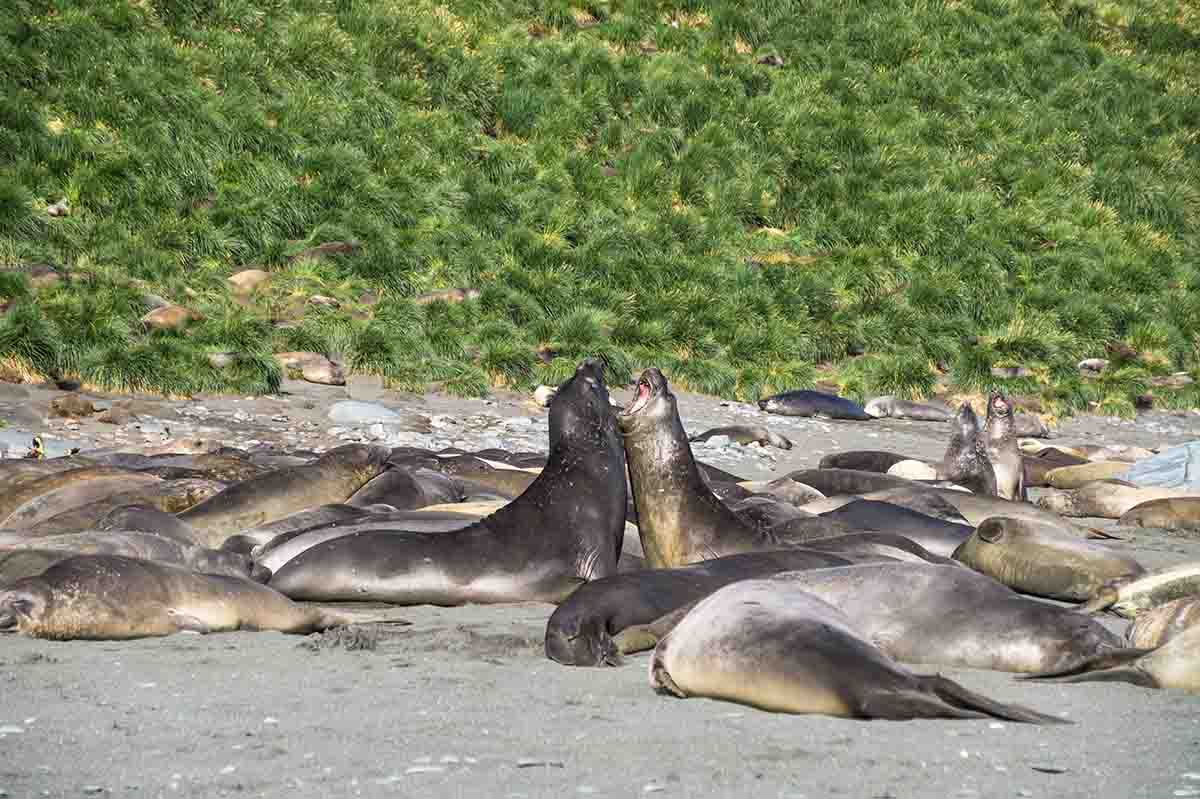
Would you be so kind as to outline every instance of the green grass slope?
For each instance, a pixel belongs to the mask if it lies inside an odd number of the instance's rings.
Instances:
[[[1125,414],[1156,375],[1200,367],[1200,15],[1195,0],[980,0],[837,2],[786,0],[545,0],[12,0],[0,23],[0,248],[1,358],[24,369],[122,389],[269,391],[280,379],[271,352],[311,349],[410,389],[434,383],[461,394],[561,380],[583,354],[600,353],[621,379],[640,365],[660,365],[679,385],[743,400],[829,378],[850,394],[929,394],[939,379],[964,392],[1002,384],[1062,413],[1094,403]],[[183,332],[149,332],[139,321],[148,291],[203,315]],[[225,278],[246,267],[272,271],[271,283],[251,299],[233,297]],[[457,304],[412,302],[419,293],[452,286],[479,287],[480,298]],[[19,269],[42,262],[61,268],[70,279],[35,287]],[[1081,379],[1076,361],[1107,351],[1114,363],[1098,379]],[[354,243],[353,251],[317,256],[304,250],[334,240]],[[1198,392],[1159,392],[1159,403],[1195,405]],[[1000,381],[992,366],[1026,365],[1028,376]],[[231,367],[212,367],[210,352],[237,352]],[[304,303],[314,293],[338,299],[338,309]],[[69,216],[46,213],[66,199]]]

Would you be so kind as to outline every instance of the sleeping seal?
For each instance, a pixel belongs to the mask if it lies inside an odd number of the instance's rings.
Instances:
[[[553,397],[549,410],[550,460],[532,485],[516,500],[467,528],[437,533],[374,530],[333,539],[301,553],[281,567],[269,583],[292,598],[312,600],[374,600],[400,604],[456,605],[468,602],[560,601],[581,583],[615,574],[625,532],[626,482],[623,452],[599,360],[587,359]]]
[[[774,395],[757,401],[759,408],[766,412],[780,415],[804,417],[823,416],[835,419],[869,421],[874,418],[867,414],[861,406],[849,400],[822,392],[810,390],[795,390]]]
[[[703,442],[715,436],[726,436],[732,441],[744,445],[755,443],[765,446],[772,446],[789,451],[793,447],[792,442],[782,435],[777,434],[762,426],[756,425],[735,425],[731,426],[712,428],[698,435],[690,437],[689,441],[694,443]]]
[[[1140,612],[1126,631],[1126,640],[1130,647],[1151,649],[1160,646],[1189,628],[1200,626],[1200,595],[1174,600],[1154,608]]]
[[[700,696],[728,700],[775,712],[814,713],[853,718],[999,718],[1032,723],[1048,723],[1062,720],[1020,707],[998,703],[939,676],[916,676],[893,661],[856,631],[851,620],[833,606],[801,590],[785,590],[778,580],[745,580],[726,586],[700,601],[655,647],[649,666],[650,683],[657,691],[681,697]]]
[[[952,420],[952,414],[945,409],[932,405],[904,400],[891,395],[885,395],[871,399],[864,407],[865,413],[875,418],[886,418],[905,419],[917,421],[925,421],[946,422]]]
[[[828,454],[822,457],[819,463],[819,469],[841,469],[885,473],[894,465],[899,462],[910,459],[910,456],[884,451],[858,451],[854,450]]]
[[[1128,682],[1145,687],[1163,689],[1176,689],[1193,694],[1200,694],[1200,626],[1194,624],[1156,649],[1122,649],[1098,656],[1073,668],[1033,675],[1026,679],[1065,682],[1110,681]]]
[[[1173,497],[1154,499],[1139,503],[1122,514],[1119,520],[1119,525],[1146,528],[1154,528],[1200,532],[1200,497]]]

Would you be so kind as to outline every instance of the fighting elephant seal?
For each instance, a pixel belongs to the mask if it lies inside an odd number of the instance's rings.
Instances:
[[[1156,689],[1177,689],[1193,694],[1200,694],[1200,626],[1191,626],[1162,645],[1152,650],[1134,648],[1121,650],[1098,656],[1073,668],[1033,675],[1026,679],[1060,682],[1119,681]]]
[[[867,414],[861,406],[849,400],[822,392],[810,390],[796,390],[777,394],[757,401],[759,408],[765,412],[779,415],[805,417],[824,416],[833,419],[842,419],[868,421],[874,418]]]
[[[885,473],[896,463],[910,459],[910,456],[884,451],[875,451],[869,450],[863,451],[853,450],[829,454],[822,457],[819,463],[819,469],[841,469]]]
[[[218,548],[233,533],[277,520],[304,509],[326,504],[343,502],[369,481],[388,468],[390,450],[384,447],[348,444],[330,450],[311,464],[279,469],[232,485],[213,497],[180,514],[179,518],[204,538],[203,545]]]
[[[398,604],[456,605],[467,602],[560,601],[582,582],[615,574],[624,536],[626,493],[624,455],[599,360],[587,359],[557,392],[549,408],[550,460],[532,485],[517,499],[470,527],[437,534],[372,531],[334,539],[299,554],[276,572],[270,584],[293,598],[318,599],[377,600]]]
[[[891,395],[884,395],[870,400],[864,407],[865,413],[875,418],[885,418],[904,419],[918,421],[946,422],[952,420],[952,414],[945,409],[932,405],[904,400]]]
[[[765,446],[772,446],[789,451],[793,446],[791,441],[785,437],[771,431],[765,427],[757,425],[735,425],[731,426],[713,428],[690,438],[689,441],[693,443],[704,442],[716,436],[724,436],[737,443],[744,445],[755,443]]]
[[[851,621],[833,606],[805,592],[783,590],[776,580],[744,580],[722,588],[699,602],[655,647],[649,666],[650,683],[657,691],[681,697],[700,696],[728,700],[775,712],[814,713],[853,718],[996,718],[1046,724],[1062,720],[1014,705],[1005,705],[972,692],[941,676],[917,676],[890,659],[855,630]]]
[[[971,537],[955,551],[953,558],[1021,592],[1064,601],[1087,601],[1110,580],[1139,576],[1145,571],[1136,560],[1107,548],[1063,535],[1058,529],[1025,520],[1005,517],[993,517],[980,524]]]
[[[553,613],[547,623],[544,646],[547,657],[562,664],[580,666],[619,665],[621,653],[613,638],[630,626],[647,624],[664,615],[704,597],[721,587],[740,580],[765,576],[776,572],[845,564],[852,562],[833,554],[797,548],[785,550],[732,555],[675,568],[650,569],[607,577],[580,586]]]
[[[1130,647],[1150,649],[1160,646],[1190,628],[1200,626],[1200,595],[1178,599],[1139,613],[1126,632],[1126,640]]]
[[[1141,487],[1115,480],[1096,480],[1071,491],[1065,491],[1044,494],[1037,499],[1037,507],[1063,516],[1119,519],[1126,513],[1136,506],[1153,500],[1189,496],[1188,492],[1178,489]]]
[[[76,639],[115,640],[167,635],[184,630],[204,633],[238,630],[275,630],[291,633],[308,633],[349,622],[346,616],[332,611],[296,604],[272,589],[244,578],[198,573],[175,566],[135,558],[101,555],[81,555],[56,563],[40,575],[19,580],[0,592],[0,629],[15,628],[32,637],[66,640]]]
[[[974,493],[986,496],[997,496],[997,484],[995,472],[988,457],[982,431],[975,413],[969,404],[963,402],[953,421],[951,437],[942,459],[936,468],[937,477],[964,486]]]
[[[1173,497],[1154,499],[1139,503],[1122,514],[1118,523],[1123,526],[1193,531],[1200,532],[1200,497]]]
[[[1024,465],[1017,438],[1013,406],[1002,392],[993,392],[989,397],[983,432],[986,456],[992,467],[996,483],[996,494],[1003,499],[1024,501],[1027,497]]]

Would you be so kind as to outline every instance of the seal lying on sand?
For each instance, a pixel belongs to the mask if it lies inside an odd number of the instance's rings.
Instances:
[[[1186,630],[1200,625],[1200,595],[1174,600],[1149,610],[1141,611],[1126,632],[1126,640],[1131,647],[1148,649],[1160,646]]]
[[[1155,499],[1139,503],[1120,516],[1119,525],[1126,526],[1194,531],[1200,533],[1200,497],[1174,497]]]
[[[64,559],[73,555],[93,554],[102,555],[120,555],[174,564],[198,572],[248,577],[253,575],[256,580],[265,581],[270,575],[262,570],[254,572],[251,560],[244,555],[218,550],[205,549],[152,533],[129,531],[88,531],[26,540],[12,540],[0,533],[0,547],[64,552]]]
[[[470,527],[442,533],[371,531],[327,541],[292,558],[273,577],[270,585],[297,599],[377,600],[399,604],[455,605],[468,602],[560,601],[584,581],[615,575],[624,533],[626,497],[624,456],[599,361],[590,358],[578,367],[574,376],[560,387],[549,408],[550,457],[546,467],[526,492],[509,504]]]
[[[1086,484],[1073,491],[1048,493],[1039,497],[1036,503],[1038,507],[1063,516],[1118,519],[1138,505],[1159,499],[1188,496],[1188,492],[1177,489],[1147,487],[1143,488],[1115,480],[1098,480]]]
[[[1014,409],[1005,395],[999,392],[990,394],[983,434],[986,456],[992,466],[997,488],[995,493],[1003,499],[1024,501],[1027,497],[1024,480],[1024,466],[1015,430]]]
[[[0,592],[0,630],[14,627],[33,637],[64,640],[77,639],[112,640],[166,635],[185,630],[204,633],[244,629],[307,633],[350,622],[344,615],[314,607],[298,605],[270,588],[244,578],[196,573],[176,566],[121,556],[81,555],[56,563],[40,575],[19,580]]]
[[[24,483],[0,496],[0,527],[9,528],[26,527],[56,514],[118,492],[127,491],[148,484],[161,482],[159,478],[119,468],[106,466],[88,466],[59,472]]]
[[[1092,598],[1102,586],[1114,579],[1141,576],[1145,571],[1135,560],[1105,547],[1065,536],[1057,529],[1026,520],[994,516],[979,525],[972,536],[954,552],[954,559],[996,579],[1012,588],[1025,593],[1067,601],[1084,601]]]
[[[1127,682],[1145,687],[1163,689],[1177,689],[1193,694],[1200,694],[1200,626],[1191,626],[1156,649],[1125,649],[1098,656],[1073,668],[1033,675],[1026,679],[1062,682],[1111,681]]]
[[[1097,461],[1082,464],[1058,467],[1045,473],[1045,479],[1048,486],[1061,490],[1071,490],[1079,488],[1091,482],[1099,480],[1115,480],[1129,468],[1128,464],[1117,462]]]
[[[986,447],[977,417],[969,404],[963,403],[954,419],[950,441],[942,459],[936,470],[938,478],[960,484],[975,493],[987,496],[997,495],[997,484],[995,472],[987,454]]]
[[[692,443],[703,442],[715,436],[726,436],[732,441],[745,445],[757,443],[763,446],[772,446],[789,451],[793,447],[792,442],[782,435],[777,434],[762,426],[754,425],[734,425],[736,426],[719,427],[710,429],[689,439]]]
[[[23,531],[28,537],[65,534],[84,531],[93,527],[114,509],[125,506],[138,505],[154,507],[167,514],[178,513],[215,495],[225,488],[225,484],[205,479],[189,479],[164,480],[148,484],[142,488],[120,492],[64,511],[27,527]]]
[[[1069,466],[1085,464],[1089,462],[1086,458],[1080,457],[1053,447],[1047,447],[1034,454],[1022,454],[1024,481],[1025,487],[1043,487],[1048,485],[1045,478],[1048,472],[1063,466]]]
[[[1000,718],[1037,724],[1062,720],[1013,705],[1005,705],[969,691],[953,681],[937,676],[918,677],[888,658],[856,631],[850,620],[837,609],[804,591],[787,591],[775,580],[745,580],[724,587],[698,603],[656,647],[649,665],[651,687],[680,697],[699,696],[730,700],[774,712],[815,713],[854,718]]]
[[[891,395],[886,395],[871,399],[864,407],[865,413],[875,418],[886,418],[905,419],[917,421],[926,421],[944,422],[952,420],[952,414],[944,408],[926,404],[904,400]]]
[[[948,557],[975,531],[972,526],[948,521],[911,510],[905,507],[888,503],[868,500],[857,500],[825,513],[821,517],[864,530],[886,531],[909,538],[931,552]]]
[[[898,462],[909,460],[910,456],[884,451],[859,451],[855,450],[828,454],[822,457],[819,463],[819,469],[841,469],[885,473]]]
[[[765,412],[780,415],[805,417],[824,416],[834,419],[843,419],[869,421],[873,419],[860,405],[849,400],[822,392],[810,390],[796,390],[782,393],[758,400],[758,407]]]
[[[204,545],[217,549],[233,533],[277,520],[304,509],[326,504],[343,502],[369,481],[387,468],[390,450],[384,447],[349,444],[331,449],[311,464],[280,469],[231,485],[220,493],[180,514],[179,518],[197,532]]]
[[[1117,577],[1100,587],[1081,610],[1085,612],[1096,612],[1108,610],[1127,618],[1135,618],[1144,612],[1177,599],[1200,596],[1200,562],[1190,562],[1171,566],[1153,571],[1125,577]]]
[[[452,478],[435,471],[426,469],[411,470],[391,468],[369,481],[346,500],[346,504],[355,507],[365,507],[381,503],[390,505],[400,510],[415,509],[432,505],[460,501],[464,496],[461,489]]]

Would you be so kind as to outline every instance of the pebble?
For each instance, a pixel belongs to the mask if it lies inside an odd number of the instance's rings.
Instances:
[[[1188,788],[1184,789],[1174,790],[1173,795],[1177,797],[1193,797],[1200,796],[1200,789]]]
[[[550,761],[527,758],[523,758],[517,761],[517,768],[544,767],[564,768],[564,764],[560,761]]]
[[[407,768],[404,773],[406,774],[431,773],[443,772],[446,770],[444,766],[434,765],[421,765],[417,766],[412,766]]]
[[[224,767],[219,771],[223,775],[233,774],[236,770],[236,766],[231,764]]]
[[[86,795],[96,795],[104,792],[105,790],[102,786],[90,785],[82,786],[82,792]]]
[[[653,783],[648,783],[642,789],[643,793],[655,793],[664,791],[665,787],[661,785]]]

